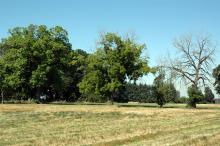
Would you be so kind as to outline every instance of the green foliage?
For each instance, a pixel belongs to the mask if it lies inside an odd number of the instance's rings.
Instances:
[[[213,71],[213,73],[212,73],[215,80],[215,84],[214,82],[216,92],[219,94],[220,94],[220,65],[218,65]]]
[[[148,58],[142,58],[141,55],[146,46],[142,44],[138,44],[132,37],[124,38],[114,33],[107,33],[102,37],[96,52],[92,54],[88,54],[82,50],[72,50],[68,37],[68,32],[59,26],[48,28],[43,25],[30,25],[27,27],[17,27],[10,30],[8,37],[3,39],[0,43],[0,84],[1,92],[5,95],[7,100],[31,100],[52,101],[59,100],[72,101],[83,100],[95,102],[115,101],[120,102],[127,102],[128,99],[125,93],[127,81],[132,81],[135,83],[138,78],[150,72],[155,73],[157,69],[148,67]],[[41,100],[41,97],[46,97],[45,99]]]
[[[173,83],[169,82],[164,82],[164,83],[160,90],[162,90],[163,95],[164,93],[164,97],[166,101],[167,102],[175,102],[178,95],[177,94],[177,90],[175,88]]]
[[[177,102],[177,92],[173,84],[172,83],[168,83],[164,82],[162,87],[161,85],[159,88],[159,89],[155,87],[155,85],[137,84],[132,84],[130,83],[126,84],[125,96],[126,95],[128,99],[128,101],[144,103],[151,103],[160,102],[160,100],[161,96],[164,97],[165,102]],[[158,92],[160,92],[162,95],[159,94]]]
[[[141,76],[150,72],[150,68],[147,63],[147,59],[143,59],[140,57],[142,52],[146,45],[140,45],[130,38],[123,39],[116,34],[112,33],[107,33],[102,37],[100,42],[99,47],[95,53],[89,56],[87,60],[88,66],[86,70],[86,74],[82,81],[79,85],[80,91],[84,94],[88,95],[89,94],[96,95],[99,97],[106,98],[106,100],[117,101],[121,101],[125,100],[123,96],[123,91],[125,87],[126,79],[135,81]]]
[[[134,84],[129,83],[125,85],[127,86],[126,87],[125,94],[128,99],[128,101],[134,102],[147,103],[152,103],[156,102],[155,97],[155,91],[153,86],[152,85],[140,84]]]
[[[83,81],[79,83],[79,88],[82,93],[89,99],[86,100],[90,101],[91,98],[91,101],[99,101],[101,97],[101,99],[108,101],[107,100],[102,98],[105,98],[105,94],[106,94],[104,86],[106,81],[108,80],[106,75],[108,75],[103,67],[103,66],[101,58],[99,58],[100,56],[93,54],[89,56],[88,57],[86,61],[88,64],[87,68],[86,69],[86,73],[82,80]],[[93,98],[98,98],[96,99]]]
[[[196,108],[196,103],[200,101],[204,98],[204,94],[203,96],[201,89],[200,91],[199,88],[194,86],[195,85],[193,85],[189,87],[187,93],[188,91],[189,101],[188,106],[195,108]]]
[[[61,27],[57,26],[53,28],[49,29],[43,25],[39,26],[31,25],[27,27],[18,27],[10,30],[10,35],[1,42],[0,45],[4,50],[2,57],[0,59],[1,68],[2,72],[1,73],[4,77],[3,82],[5,90],[14,90],[13,94],[14,93],[17,98],[28,99],[26,98],[38,97],[38,99],[40,95],[47,95],[49,100],[54,100],[59,98],[63,95],[65,91],[67,86],[71,83],[69,80],[74,80],[70,74],[71,73],[76,72],[77,65],[71,63],[77,55],[77,53],[74,53],[71,49],[71,45],[68,39],[68,33]]]
[[[188,103],[189,102],[189,98],[187,97],[178,97],[180,98],[176,98],[175,102],[178,103]]]
[[[154,87],[156,92],[154,93],[156,93],[155,98],[156,96],[156,102],[162,107],[165,103],[170,102],[176,102],[176,100],[178,96],[178,92],[175,87],[173,83],[172,84],[171,80],[166,80],[165,77],[165,72],[164,72],[160,70],[159,73],[159,74],[154,80]]]
[[[205,92],[203,102],[206,103],[214,103],[214,95],[212,91],[209,87],[205,87]]]
[[[154,88],[156,92],[155,91],[156,102],[159,106],[160,104],[160,107],[164,107],[162,106],[166,103],[165,94],[166,90],[166,86],[164,84],[165,75],[163,73],[159,73],[159,74],[154,80]]]

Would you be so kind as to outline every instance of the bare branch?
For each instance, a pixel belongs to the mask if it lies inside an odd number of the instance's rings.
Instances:
[[[169,59],[169,65],[164,65],[164,67],[175,72],[177,77],[181,78],[196,86],[197,87],[201,82],[205,87],[206,83],[206,82],[210,82],[211,70],[211,65],[213,64],[215,48],[213,46],[209,36],[199,36],[194,39],[194,37],[190,36],[186,36],[184,37],[174,41],[174,47],[176,47],[179,51],[180,56],[176,59]]]

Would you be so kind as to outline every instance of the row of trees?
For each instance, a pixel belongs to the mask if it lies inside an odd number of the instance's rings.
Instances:
[[[155,97],[156,101],[155,102],[159,104],[162,107],[165,103],[169,102],[178,103],[188,103],[189,106],[193,108],[192,103],[214,103],[214,95],[210,87],[206,86],[204,90],[204,95],[202,92],[198,87],[196,87],[193,85],[189,86],[187,91],[188,93],[189,98],[180,97],[180,92],[177,90],[172,82],[172,78],[165,78],[165,73],[160,71],[159,72],[158,76],[154,79],[153,88],[152,88],[154,92],[154,96],[151,97]]]
[[[164,92],[164,96],[162,96],[158,95],[157,86],[153,85],[139,84],[132,84],[130,83],[126,85],[126,90],[125,94],[128,99],[128,101],[138,102],[143,103],[156,103],[160,104],[158,98],[163,98],[163,103],[171,102],[176,103],[180,97],[179,91],[177,91],[172,83],[163,83],[163,87],[161,86],[159,90],[162,92]]]
[[[81,50],[73,50],[68,38],[68,32],[61,27],[48,28],[43,25],[39,26],[33,25],[26,27],[18,27],[9,31],[9,36],[1,40],[0,47],[0,78],[1,98],[20,99],[25,100],[33,98],[33,99],[40,100],[43,96],[48,101],[60,100],[75,101],[79,98],[85,98],[91,100],[103,102],[108,100],[113,101],[124,101],[122,96],[124,91],[126,80],[131,80],[135,83],[138,78],[151,72],[152,70],[148,65],[148,58],[142,58],[140,53],[145,49],[145,45],[136,43],[132,37],[123,38],[115,33],[107,33],[102,36],[101,37],[98,48],[93,54],[89,54]]]
[[[95,52],[90,54],[82,50],[73,50],[68,38],[68,32],[59,26],[52,28],[48,28],[43,25],[31,25],[27,27],[17,27],[9,31],[9,36],[0,42],[0,86],[2,99],[12,99],[25,100],[30,99],[51,101],[58,100],[72,101],[83,100],[98,102],[114,101],[119,102],[125,102],[133,100],[143,102],[148,98],[151,100],[150,96],[155,97],[151,102],[156,102],[161,106],[166,102],[175,101],[179,94],[171,80],[167,80],[165,73],[169,72],[173,78],[178,81],[178,77],[185,80],[190,86],[188,90],[189,97],[189,105],[195,108],[198,101],[203,97],[200,88],[206,86],[206,82],[210,80],[210,69],[213,59],[214,49],[208,37],[200,37],[196,39],[192,37],[186,37],[176,40],[174,45],[179,51],[180,56],[175,59],[168,58],[165,65],[160,65],[157,67],[152,68],[148,66],[149,57],[142,57],[142,53],[146,47],[145,44],[139,44],[131,37],[122,37],[114,33],[106,33],[101,36],[98,46]],[[155,73],[160,70],[164,70],[164,72],[159,74],[155,79],[153,85],[144,87],[135,84],[140,77],[149,73]],[[218,66],[213,73],[217,92],[220,93],[220,67]],[[141,98],[132,97],[131,88],[138,88],[137,91],[142,90],[140,94],[136,96]],[[131,82],[134,84],[127,84]]]

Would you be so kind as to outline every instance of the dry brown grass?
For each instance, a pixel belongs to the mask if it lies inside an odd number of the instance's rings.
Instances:
[[[0,105],[0,145],[52,145],[56,146],[69,145],[96,145],[103,146],[126,145],[208,145],[220,145],[220,105],[199,105],[199,109],[171,108],[157,108],[135,107],[119,107],[112,105],[44,105],[30,104],[18,105],[13,104],[9,105]]]

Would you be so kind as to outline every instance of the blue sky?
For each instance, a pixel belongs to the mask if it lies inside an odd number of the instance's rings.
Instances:
[[[100,32],[118,32],[120,35],[129,32],[135,33],[139,42],[147,45],[147,53],[150,58],[150,63],[152,66],[157,64],[158,59],[167,54],[167,50],[173,51],[172,43],[175,38],[188,33],[209,33],[214,41],[219,42],[220,40],[220,0],[0,0],[0,38],[6,37],[8,34],[8,29],[18,26],[26,26],[30,24],[43,24],[51,27],[57,25],[64,27],[69,33],[70,42],[71,42],[74,48],[80,48],[90,52],[94,51]],[[217,48],[216,57],[219,58],[219,52]],[[151,77],[147,77],[143,80],[153,81],[150,79],[146,79]],[[217,59],[217,65],[220,61],[220,59]]]

